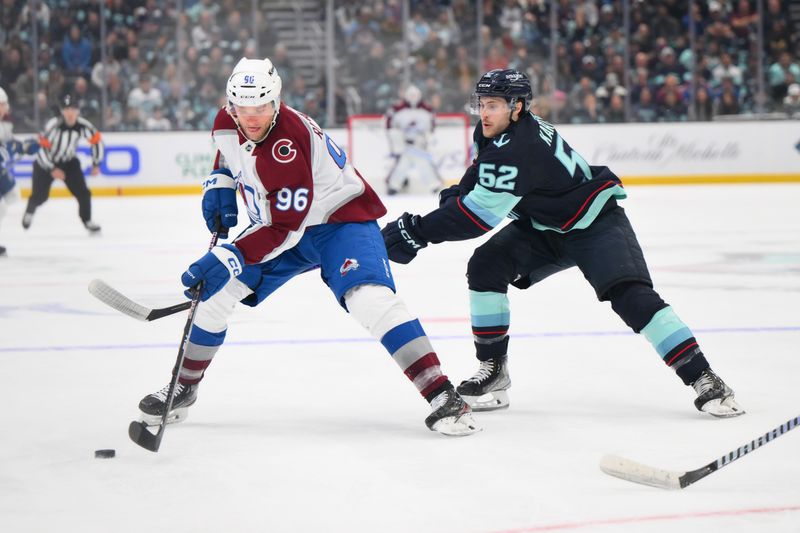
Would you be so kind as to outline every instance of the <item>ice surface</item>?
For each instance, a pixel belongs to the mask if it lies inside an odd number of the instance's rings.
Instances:
[[[640,239],[659,292],[692,328],[715,370],[733,387],[747,414],[737,419],[715,420],[694,410],[692,393],[664,366],[644,338],[631,334],[606,303],[599,303],[577,269],[561,273],[526,291],[511,290],[511,408],[475,416],[485,431],[468,438],[446,438],[425,429],[426,404],[379,345],[341,310],[315,272],[296,278],[257,309],[239,308],[186,423],[169,427],[157,455],[136,447],[125,434],[140,398],[168,381],[186,314],[143,324],[116,312],[88,295],[87,284],[96,277],[149,306],[166,306],[182,301],[179,273],[204,252],[208,242],[197,197],[95,198],[93,218],[103,225],[102,237],[90,237],[80,224],[74,199],[54,199],[40,208],[29,231],[21,229],[22,205],[13,206],[0,228],[0,243],[8,247],[8,257],[0,258],[0,392],[3,402],[0,436],[0,530],[6,532],[221,532],[289,531],[404,532],[594,531],[607,532],[800,532],[800,431],[793,431],[683,491],[666,492],[605,476],[597,466],[604,453],[615,453],[662,469],[695,469],[800,414],[800,216],[800,185],[743,186],[632,187],[624,204]],[[475,371],[464,272],[474,241],[430,246],[409,266],[394,266],[399,292],[430,334],[446,371],[456,383]],[[433,209],[434,197],[387,198],[390,216]],[[117,458],[98,461],[94,449],[116,448]]]

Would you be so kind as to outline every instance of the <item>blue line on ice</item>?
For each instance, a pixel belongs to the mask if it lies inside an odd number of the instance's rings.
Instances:
[[[0,348],[0,353],[18,353],[64,351],[129,350],[148,349],[176,348],[177,340],[175,343],[78,345],[14,347]],[[350,343],[377,342],[370,337],[353,338],[286,339],[271,339],[232,341],[226,342],[224,346],[255,346],[304,344],[308,345],[317,344]],[[625,336],[634,335],[633,331],[578,331],[519,333],[511,334],[516,339],[526,338],[571,337],[586,337]],[[697,328],[692,331],[697,334],[742,333],[767,333],[800,332],[800,326],[778,326],[774,327],[740,327],[718,328]],[[431,335],[430,339],[434,341],[459,340],[472,339],[472,335]]]

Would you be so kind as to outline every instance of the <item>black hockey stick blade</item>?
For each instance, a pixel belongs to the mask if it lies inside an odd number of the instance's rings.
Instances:
[[[148,430],[148,426],[145,422],[139,421],[132,421],[129,426],[129,436],[134,443],[150,451],[154,452],[158,451],[163,434],[163,426],[159,426],[159,430],[154,434]]]
[[[613,455],[607,455],[602,458],[600,464],[601,470],[607,474],[629,481],[668,490],[682,489],[707,476],[764,445],[800,425],[800,415],[731,452],[697,469],[688,471],[668,471],[641,464],[626,458]]]
[[[88,289],[90,293],[105,304],[122,313],[141,321],[150,321],[162,318],[191,308],[191,301],[182,302],[168,307],[152,309],[135,302],[118,291],[99,278],[90,282]]]

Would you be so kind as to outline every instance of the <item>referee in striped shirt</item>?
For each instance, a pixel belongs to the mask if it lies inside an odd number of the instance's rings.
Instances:
[[[103,159],[104,149],[100,133],[94,125],[80,116],[80,111],[77,100],[72,94],[66,94],[60,101],[60,117],[54,117],[46,124],[44,133],[40,137],[41,147],[33,164],[32,191],[21,223],[26,230],[30,227],[36,209],[48,199],[54,179],[62,180],[70,192],[78,201],[80,219],[90,233],[98,233],[101,227],[91,219],[91,194],[86,183],[86,179],[76,154],[76,149],[80,139],[86,139],[91,147],[92,163],[91,176],[99,174],[99,165]]]

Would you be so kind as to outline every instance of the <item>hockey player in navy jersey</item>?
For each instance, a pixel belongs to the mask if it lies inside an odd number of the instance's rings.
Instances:
[[[169,421],[180,420],[196,399],[200,380],[225,339],[228,320],[238,302],[255,307],[291,278],[317,267],[337,301],[380,342],[433,409],[425,421],[429,429],[448,435],[467,435],[478,431],[469,407],[440,369],[440,362],[420,324],[397,295],[376,219],[387,213],[381,201],[348,160],[346,155],[311,118],[280,102],[281,80],[270,60],[242,59],[235,67],[226,86],[228,104],[216,115],[212,135],[217,151],[213,170],[205,181],[202,209],[209,230],[225,235],[237,223],[238,211],[235,194],[238,189],[249,216],[249,226],[229,244],[221,244],[189,266],[181,280],[186,287],[196,287],[202,282],[201,299],[187,345]],[[139,407],[145,420],[158,420],[164,413],[169,385],[141,400]]]
[[[591,166],[567,144],[554,127],[529,111],[532,95],[529,79],[520,71],[496,69],[484,74],[478,82],[472,100],[473,111],[481,116],[474,133],[477,155],[459,184],[441,192],[439,208],[423,216],[406,213],[382,229],[390,260],[406,264],[430,243],[471,239],[489,232],[508,216],[512,221],[474,251],[467,268],[472,328],[480,370],[456,388],[476,411],[505,408],[509,406],[508,335],[510,316],[507,294],[509,284],[524,290],[554,273],[577,265],[602,302],[606,300],[632,330],[643,334],[667,366],[673,369],[681,380],[696,391],[695,408],[718,417],[732,417],[745,413],[735,400],[733,391],[712,371],[691,330],[680,319],[674,311],[655,291],[641,250],[624,210],[616,203],[627,196],[618,177],[605,166]]]

